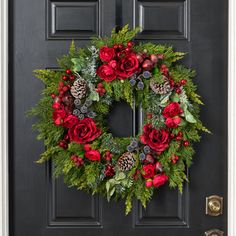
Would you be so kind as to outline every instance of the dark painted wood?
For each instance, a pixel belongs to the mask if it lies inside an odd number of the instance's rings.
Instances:
[[[219,228],[227,234],[226,224],[227,216],[227,62],[227,0],[221,0],[73,0],[34,0],[10,0],[9,14],[10,26],[10,39],[9,44],[10,56],[9,105],[10,159],[10,236],[113,236],[127,235],[134,236],[154,235],[177,236],[197,236],[204,235],[204,231],[214,228]],[[52,168],[51,163],[40,166],[34,163],[39,157],[44,148],[43,144],[35,140],[36,133],[32,132],[31,125],[35,120],[26,119],[25,112],[38,101],[43,85],[33,77],[32,71],[37,68],[56,68],[56,58],[67,52],[71,39],[75,38],[77,46],[83,46],[89,43],[89,37],[98,35],[102,36],[108,35],[113,27],[119,28],[127,23],[131,26],[142,26],[142,33],[137,37],[137,41],[150,41],[158,43],[173,44],[176,50],[184,51],[188,53],[183,62],[188,66],[195,68],[198,73],[195,81],[199,87],[199,91],[205,102],[201,115],[203,121],[212,131],[214,135],[203,135],[202,142],[195,145],[196,151],[194,165],[189,172],[190,184],[186,185],[182,195],[176,191],[163,187],[155,195],[145,211],[138,203],[134,204],[133,212],[129,216],[124,216],[124,203],[108,202],[98,196],[91,196],[64,185],[62,179],[54,180],[52,176]],[[137,111],[132,112],[126,104],[116,104],[108,118],[108,123],[115,136],[129,136],[137,132],[142,119],[141,112]],[[223,195],[225,207],[223,215],[215,218],[204,215],[205,197],[214,194]]]

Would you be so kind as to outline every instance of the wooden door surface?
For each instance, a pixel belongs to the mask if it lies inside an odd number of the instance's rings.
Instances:
[[[10,155],[10,236],[19,236],[140,236],[157,235],[164,236],[200,236],[210,229],[218,228],[227,234],[227,132],[227,0],[87,0],[9,0],[10,34],[9,49],[10,53],[9,76],[9,93],[10,105],[9,109]],[[203,135],[201,144],[195,145],[196,153],[194,159],[194,164],[189,171],[190,183],[185,185],[183,195],[166,187],[160,189],[144,211],[140,204],[135,203],[132,213],[127,216],[124,215],[124,202],[108,202],[100,196],[91,196],[66,186],[61,178],[56,180],[52,177],[52,165],[48,164],[40,166],[34,163],[45,147],[35,139],[36,134],[32,131],[31,126],[34,121],[26,118],[26,111],[37,103],[43,85],[34,78],[32,71],[37,68],[57,68],[56,59],[67,52],[73,38],[78,46],[83,46],[89,43],[91,36],[107,36],[115,26],[121,26],[129,23],[131,28],[138,26],[142,27],[142,32],[137,36],[136,41],[149,41],[162,44],[172,44],[176,50],[188,53],[183,62],[188,66],[197,70],[198,74],[195,80],[205,103],[200,116],[206,125],[212,131],[213,135]],[[125,103],[115,106],[110,116],[110,126],[115,136],[130,136],[139,119],[134,119],[132,111]],[[205,216],[205,197],[214,194],[224,197],[224,210],[223,215],[216,217]]]

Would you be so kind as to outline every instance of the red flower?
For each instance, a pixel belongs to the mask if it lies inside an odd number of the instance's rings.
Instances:
[[[92,150],[85,152],[85,157],[91,161],[99,161],[101,157],[100,152],[97,150]]]
[[[158,174],[160,175],[156,175],[153,180],[153,183],[154,187],[158,187],[165,184],[168,180],[168,176],[165,174]]]
[[[137,71],[139,67],[139,63],[135,53],[128,53],[130,54],[125,55],[121,60],[118,67],[117,71],[117,75],[122,79],[124,79],[129,77]]]
[[[112,80],[116,79],[116,74],[114,70],[111,66],[105,64],[101,66],[97,69],[97,75],[103,80],[107,82],[114,81]]]
[[[146,124],[143,128],[143,133],[140,137],[141,142],[149,146],[155,151],[159,154],[167,149],[167,148],[169,144],[169,133],[167,130],[161,129],[156,130],[158,129],[153,128],[151,124]]]
[[[66,113],[64,109],[59,109],[61,110],[55,110],[53,113],[53,120],[55,125],[59,125],[58,126],[63,124],[64,120],[66,117]]]
[[[147,164],[149,165],[144,165],[142,168],[142,176],[146,179],[152,178],[155,174],[155,167],[151,164]]]
[[[67,128],[71,128],[79,122],[79,121],[78,117],[77,117],[73,115],[71,115],[67,116],[64,120],[64,121],[63,125]]]
[[[105,62],[109,62],[110,61],[114,58],[115,54],[115,50],[112,48],[106,47],[108,46],[104,46],[100,49],[100,53],[99,55],[101,60]]]
[[[177,128],[178,126],[181,122],[181,118],[177,116],[178,117],[171,118],[167,118],[165,122],[166,126],[169,128]]]
[[[73,141],[82,144],[92,141],[101,135],[101,130],[97,128],[97,127],[92,118],[86,118],[80,121],[75,125],[71,128],[70,128],[68,133],[71,141]]]
[[[118,68],[117,67],[117,61],[116,60],[112,60],[107,64],[110,66],[114,69]]]
[[[163,116],[166,118],[172,118],[179,115],[179,114],[183,112],[181,108],[180,107],[179,103],[175,102],[173,102],[171,103],[164,108],[163,112]]]

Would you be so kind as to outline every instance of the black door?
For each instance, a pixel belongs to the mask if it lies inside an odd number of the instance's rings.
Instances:
[[[227,154],[227,0],[64,0],[10,0],[10,40],[9,44],[10,54],[10,79],[9,83],[10,115],[10,236],[17,236],[114,236],[145,236],[151,235],[170,236],[200,236],[210,229],[218,228],[227,234],[226,224]],[[31,129],[32,120],[27,119],[24,113],[37,102],[43,85],[33,77],[32,71],[37,68],[57,68],[56,59],[67,52],[71,39],[75,39],[77,46],[82,46],[88,43],[91,36],[107,36],[114,26],[128,24],[132,27],[141,26],[142,31],[136,40],[149,41],[159,43],[172,44],[177,51],[189,52],[183,63],[194,68],[199,72],[195,82],[199,85],[199,91],[205,102],[201,115],[202,119],[214,135],[203,135],[202,142],[195,146],[196,150],[194,165],[189,172],[190,184],[186,184],[183,195],[163,187],[154,198],[145,210],[137,203],[130,215],[124,216],[124,203],[109,203],[104,199],[98,196],[91,196],[64,185],[62,179],[54,180],[51,175],[52,165],[38,166],[35,162],[44,148],[42,144],[35,140],[36,135]],[[127,136],[132,133],[132,112],[124,105],[120,105],[114,108],[110,125],[115,135]],[[224,197],[224,208],[223,215],[215,217],[205,215],[205,197],[215,194]],[[125,122],[120,118],[125,116],[131,122]]]

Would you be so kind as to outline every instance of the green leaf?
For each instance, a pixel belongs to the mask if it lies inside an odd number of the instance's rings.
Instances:
[[[186,109],[184,109],[184,115],[186,119],[189,123],[196,123],[197,121],[196,120],[190,112]]]
[[[73,67],[73,71],[78,72],[80,72],[82,68],[82,67],[84,64],[84,59],[80,57],[81,58],[72,58],[71,61],[73,62],[74,66]]]
[[[123,172],[119,172],[118,175],[117,174],[115,178],[117,181],[122,180],[126,178],[126,176]]]
[[[88,84],[90,90],[89,99],[93,101],[99,101],[99,95],[96,91],[94,86],[90,81]]]
[[[172,101],[175,102],[179,102],[180,100],[179,96],[176,92],[172,97]]]

